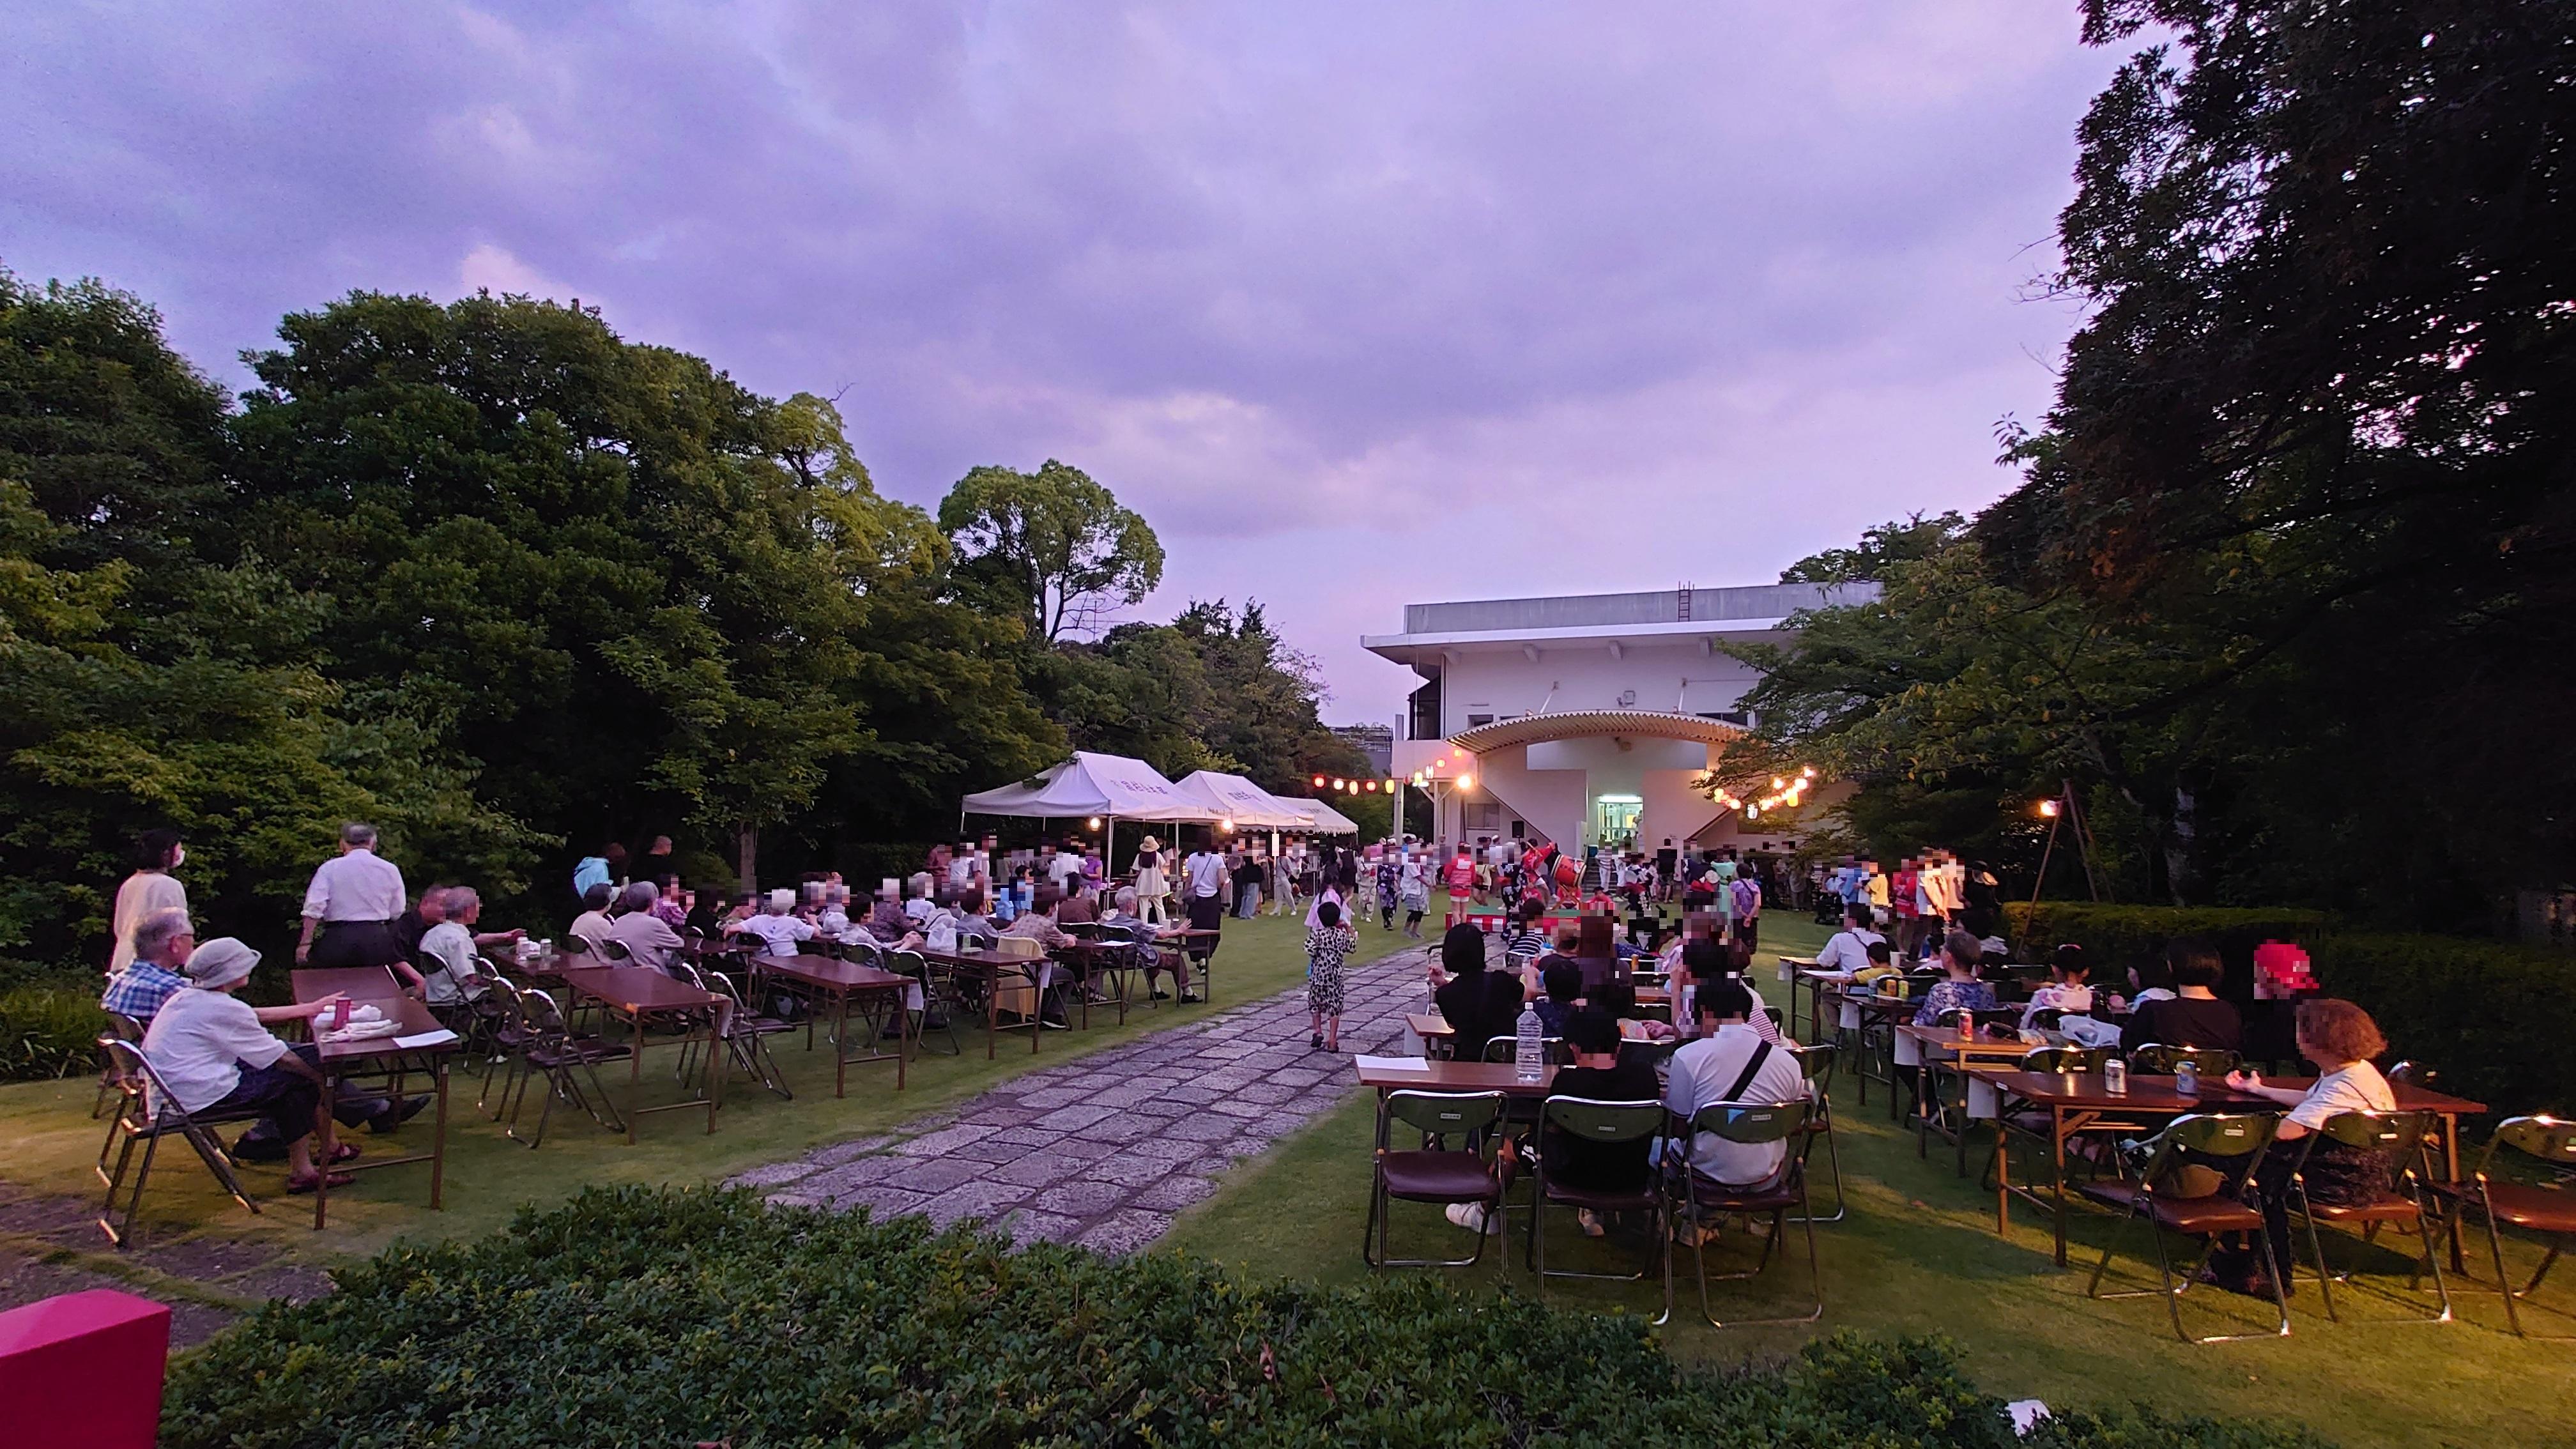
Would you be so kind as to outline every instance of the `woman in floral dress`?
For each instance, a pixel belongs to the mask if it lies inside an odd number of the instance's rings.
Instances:
[[[1338,902],[1326,901],[1315,906],[1316,924],[1310,931],[1307,944],[1309,958],[1308,991],[1313,1033],[1309,1048],[1338,1052],[1339,1019],[1344,1007],[1344,968],[1356,945],[1356,932],[1344,920]]]

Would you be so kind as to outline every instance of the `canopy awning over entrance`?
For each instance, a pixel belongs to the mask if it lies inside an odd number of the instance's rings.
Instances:
[[[1475,727],[1450,737],[1450,744],[1477,754],[1515,746],[1569,739],[1623,736],[1689,740],[1714,746],[1733,742],[1747,734],[1742,727],[1702,716],[1659,711],[1603,710],[1530,715]]]
[[[1224,812],[1186,793],[1140,759],[1078,751],[1072,757],[1026,781],[966,796],[962,804],[963,812],[1062,819],[1096,816],[1134,821],[1212,824],[1225,818]]]
[[[1183,777],[1175,787],[1181,795],[1220,812],[1220,817],[1231,822],[1238,829],[1302,829],[1307,823],[1304,816],[1242,776],[1202,770]]]

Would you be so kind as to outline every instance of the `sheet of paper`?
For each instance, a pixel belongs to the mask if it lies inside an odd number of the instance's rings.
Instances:
[[[429,1048],[455,1042],[460,1039],[453,1031],[442,1028],[418,1035],[394,1038],[394,1045],[405,1050]]]
[[[1432,1065],[1427,1059],[1416,1057],[1393,1057],[1366,1055],[1354,1056],[1355,1065],[1361,1072],[1417,1072],[1428,1074]]]

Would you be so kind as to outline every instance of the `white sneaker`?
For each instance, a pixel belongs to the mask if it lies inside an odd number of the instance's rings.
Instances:
[[[1445,1210],[1447,1218],[1455,1225],[1473,1231],[1488,1231],[1485,1210],[1480,1203],[1449,1204]]]

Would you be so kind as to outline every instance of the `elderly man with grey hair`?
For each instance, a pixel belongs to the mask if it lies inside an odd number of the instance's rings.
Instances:
[[[659,898],[659,888],[649,881],[635,881],[626,887],[618,902],[619,913],[612,918],[607,936],[625,946],[634,964],[668,973],[684,944],[676,931],[653,910]]]
[[[122,1014],[147,1027],[170,996],[189,985],[183,970],[195,946],[191,921],[185,909],[167,908],[145,916],[132,931],[133,958],[126,967],[110,978],[100,1004],[105,1011]]]
[[[812,939],[816,932],[812,923],[793,915],[798,893],[787,889],[776,889],[766,898],[760,911],[744,919],[728,923],[724,928],[727,935],[747,935],[763,943],[763,953],[775,957],[792,957],[800,953],[800,943]]]
[[[302,913],[302,932],[295,950],[295,962],[320,967],[342,967],[407,964],[396,929],[408,896],[400,869],[377,854],[378,835],[374,825],[350,821],[339,832],[339,853],[316,869],[306,892]]]
[[[1144,970],[1149,988],[1158,1000],[1169,994],[1153,986],[1154,973],[1168,969],[1174,976],[1182,1003],[1191,1004],[1201,999],[1192,992],[1186,954],[1179,951],[1164,951],[1150,944],[1141,945],[1139,963]],[[1110,911],[1101,918],[1102,926],[1131,929],[1141,942],[1150,943],[1160,934],[1158,928],[1138,915],[1139,897],[1134,887],[1122,887],[1115,894]]]

